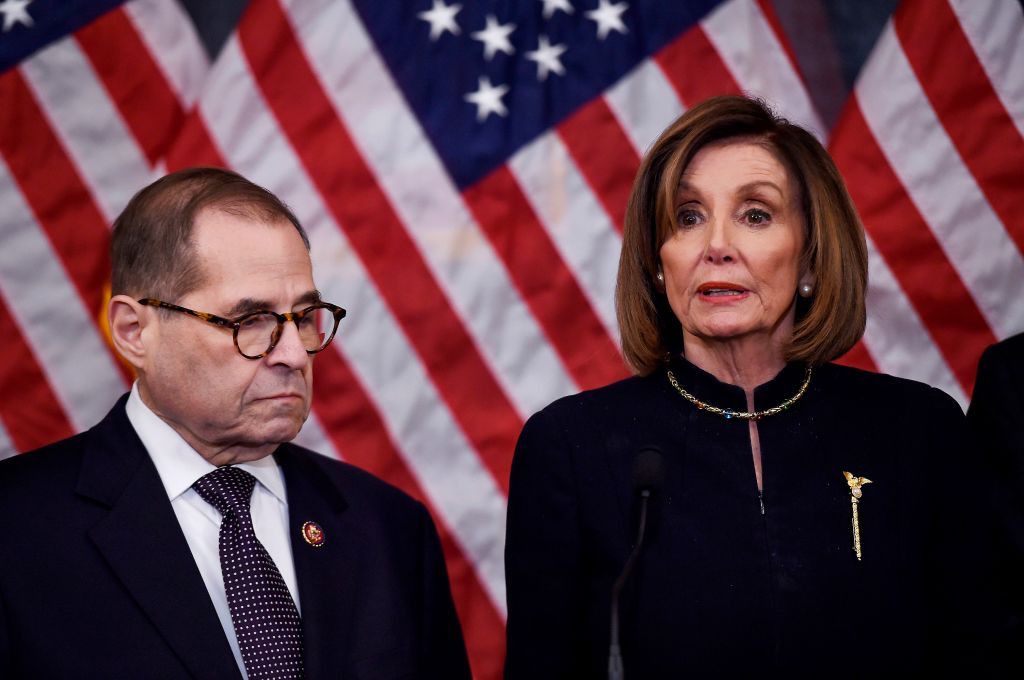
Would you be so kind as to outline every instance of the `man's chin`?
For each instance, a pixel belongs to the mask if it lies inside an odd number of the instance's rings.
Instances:
[[[299,433],[304,423],[305,418],[294,420],[288,420],[284,422],[269,422],[262,428],[264,436],[264,441],[268,443],[285,443],[293,440]]]

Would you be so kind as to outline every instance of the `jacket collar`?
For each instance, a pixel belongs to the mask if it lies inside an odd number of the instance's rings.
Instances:
[[[682,356],[672,356],[667,367],[672,371],[680,385],[696,398],[710,405],[737,411],[747,411],[746,397],[741,387],[720,381],[716,377],[693,364]],[[764,410],[775,406],[792,396],[797,392],[805,376],[805,364],[792,362],[785,365],[781,371],[770,380],[756,387],[754,391],[754,410]]]
[[[356,616],[358,586],[361,566],[360,556],[367,554],[368,542],[362,528],[346,510],[348,505],[336,481],[316,459],[316,454],[285,443],[274,455],[283,472],[287,489],[289,514],[289,530],[302,610],[307,677],[330,677],[338,674],[348,663],[347,652],[351,647],[352,623]],[[317,547],[304,536],[303,528],[307,522],[315,523],[323,535],[323,542]]]
[[[77,493],[109,508],[109,514],[89,531],[90,538],[118,578],[191,673],[198,677],[240,677],[237,666],[199,572],[155,468],[125,414],[126,394],[99,424],[90,431],[77,486]]]

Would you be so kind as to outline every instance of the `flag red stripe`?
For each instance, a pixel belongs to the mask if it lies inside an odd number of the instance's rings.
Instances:
[[[207,166],[227,168],[228,166],[224,156],[210,134],[202,117],[201,108],[195,107],[185,118],[164,160],[165,166],[168,172],[172,172],[194,166]]]
[[[703,31],[699,26],[695,26],[660,50],[654,58],[685,105],[690,107],[712,96],[730,94],[740,94],[742,90]]]
[[[425,504],[430,510],[440,535],[456,605],[476,677],[500,677],[500,665],[504,649],[504,622],[483,590],[476,573],[440,516],[435,511],[423,490],[412,475],[358,377],[339,353],[330,350],[317,355],[314,372],[314,407],[316,414],[335,446],[349,462],[386,480]]]
[[[868,126],[855,100],[847,108],[835,131],[831,151],[844,177],[867,229],[958,380],[968,395],[972,388],[976,370],[976,361],[982,350],[996,339],[964,284],[946,257],[939,243],[894,173]]]
[[[857,342],[847,353],[837,359],[835,363],[874,372],[878,371],[877,365],[865,346],[863,340]]]
[[[0,336],[3,340],[3,350],[0,354],[0,417],[16,449],[22,453],[74,434],[74,429],[47,380],[34,353],[24,339],[7,306],[5,299],[0,293]]]
[[[0,150],[19,189],[52,245],[89,315],[97,325],[102,336],[104,331],[100,326],[110,269],[108,248],[110,237],[108,226],[81,178],[18,69],[13,69],[0,76],[0,100],[5,104],[0,109]],[[129,384],[134,378],[109,345],[108,349],[124,381]]]
[[[450,304],[353,141],[342,121],[337,117],[277,2],[258,0],[251,4],[239,27],[242,48],[263,95],[337,223],[341,225],[387,303],[414,346],[448,407],[502,490],[507,494],[512,448],[523,423]]]
[[[1024,141],[995,91],[952,10],[947,2],[904,2],[894,16],[894,26],[902,47],[926,95],[961,157],[976,180],[989,203],[1020,250],[1024,254],[1024,200]]]
[[[146,46],[121,7],[107,13],[78,31],[75,36],[103,84],[152,166],[163,156],[180,126],[184,113],[175,93],[170,87]]]
[[[618,351],[574,277],[568,269],[510,171],[503,166],[463,192],[464,199],[506,266],[514,283],[577,384],[584,389],[600,386],[627,376]]]
[[[0,149],[20,190],[56,251],[91,317],[98,318],[104,302],[103,292],[109,276],[109,232],[105,221],[87,189],[18,69],[13,69],[0,76],[0,130]]]
[[[581,107],[558,126],[558,132],[585,179],[600,201],[615,227],[622,233],[629,195],[634,177],[640,164],[640,159],[603,97],[597,97]]]

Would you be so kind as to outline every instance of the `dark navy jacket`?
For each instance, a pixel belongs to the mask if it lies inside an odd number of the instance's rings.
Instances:
[[[237,678],[241,676],[201,577],[157,472],[125,414],[123,398],[103,421],[89,431],[36,451],[0,462],[0,678]],[[293,556],[302,606],[307,678],[469,678],[468,664],[435,528],[424,506],[365,472],[286,443],[275,454],[286,483]],[[299,535],[305,521],[315,521],[324,529],[324,545],[312,548]]]
[[[1024,334],[1018,334],[990,347],[982,355],[968,415],[968,420],[981,453],[991,467],[994,478],[998,481],[992,504],[993,527],[999,570],[997,584],[1001,597],[1002,610],[999,619],[998,643],[1000,660],[1019,677],[1021,652],[1024,648],[1024,507]]]

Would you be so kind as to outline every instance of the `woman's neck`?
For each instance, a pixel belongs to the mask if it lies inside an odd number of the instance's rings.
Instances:
[[[741,387],[748,396],[748,401],[752,401],[754,388],[771,380],[784,368],[785,362],[781,348],[761,337],[731,339],[726,341],[716,340],[711,341],[688,335],[684,341],[686,359],[691,363],[714,376],[720,381]]]

